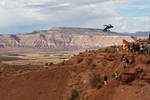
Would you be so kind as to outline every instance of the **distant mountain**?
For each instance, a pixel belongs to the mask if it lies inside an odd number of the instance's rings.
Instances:
[[[122,33],[124,34],[132,36],[149,36],[150,32],[150,31],[145,32],[139,31],[138,32],[132,33]]]
[[[86,28],[72,27],[53,27],[52,29],[48,30],[36,30],[31,33],[28,34],[32,34],[45,33],[50,33],[51,31],[55,32],[59,32],[63,34],[69,34],[67,33],[72,34],[86,34],[91,35],[91,33],[95,34],[96,36],[96,34],[101,35],[124,35],[116,32],[107,31],[109,32],[103,32],[103,30],[101,29],[90,28]]]
[[[17,34],[13,35],[9,34],[5,35],[0,35],[0,48],[33,48],[52,49],[59,49],[63,50],[70,49],[82,49],[95,48],[99,48],[108,46],[113,45],[120,45],[122,44],[122,40],[125,39],[129,41],[134,41],[134,39],[132,37],[114,32],[103,32],[103,30],[102,29],[84,28],[66,27],[53,27],[52,29],[48,30],[38,30],[34,31],[31,33]]]
[[[141,31],[135,33],[136,36],[149,36],[150,32],[150,31],[144,32],[139,32]]]

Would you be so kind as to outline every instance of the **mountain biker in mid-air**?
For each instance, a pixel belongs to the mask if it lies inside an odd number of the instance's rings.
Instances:
[[[115,27],[110,24],[107,25],[103,25],[106,27],[102,30],[105,32],[109,31],[107,30],[109,29]]]

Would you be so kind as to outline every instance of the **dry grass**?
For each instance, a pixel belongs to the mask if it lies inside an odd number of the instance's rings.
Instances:
[[[82,62],[83,60],[83,58],[79,58],[78,60],[77,58],[77,62],[78,64]]]
[[[69,95],[68,100],[78,100],[79,94],[79,93],[76,89],[72,89]]]
[[[89,82],[91,87],[94,88],[100,88],[102,84],[101,85],[100,75],[98,73],[94,73],[94,72],[90,74],[90,77]]]

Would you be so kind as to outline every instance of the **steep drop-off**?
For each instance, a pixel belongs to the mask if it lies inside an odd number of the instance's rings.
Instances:
[[[49,68],[39,70],[22,74],[22,73],[15,74],[13,75],[5,76],[5,72],[1,71],[0,88],[0,100],[150,100],[150,94],[149,96],[150,90],[150,57],[148,54],[145,58],[143,54],[135,54],[135,64],[129,64],[125,70],[123,67],[123,62],[120,62],[120,58],[123,53],[130,59],[130,55],[126,52],[114,52],[112,48],[108,48],[108,52],[102,50],[88,51],[85,52],[73,57],[69,60],[57,65],[50,65]],[[92,75],[97,75],[100,79],[99,83],[101,83],[99,88],[95,88],[91,87],[90,80]],[[77,89],[80,99],[67,99],[70,94],[72,89]],[[103,85],[103,79],[104,75],[108,75],[108,86]],[[116,70],[119,74],[119,80],[115,80],[112,76],[112,72],[116,72]]]

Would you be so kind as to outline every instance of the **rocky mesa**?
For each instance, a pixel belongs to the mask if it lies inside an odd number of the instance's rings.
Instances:
[[[68,49],[88,49],[99,48],[114,45],[120,45],[122,44],[122,40],[124,39],[131,42],[135,40],[130,36],[126,35],[122,35],[114,32],[104,32],[100,29],[86,28],[82,28],[64,27],[53,27],[52,29],[48,30],[38,30],[31,32],[33,33],[15,34],[8,34],[0,35],[0,48],[37,48],[48,49],[46,48],[55,49],[62,49],[60,50]]]

